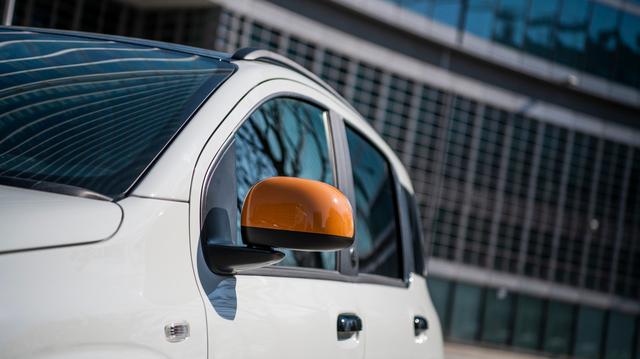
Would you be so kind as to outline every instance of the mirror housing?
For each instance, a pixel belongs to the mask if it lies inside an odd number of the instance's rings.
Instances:
[[[217,274],[226,275],[231,275],[241,271],[255,269],[277,263],[283,259],[285,255],[281,252],[269,249],[262,249],[239,246],[208,244],[203,247],[204,255],[206,263],[210,270]]]
[[[322,182],[306,179],[290,177],[272,177],[256,183],[248,193],[244,201],[241,217],[241,232],[244,243],[255,248],[283,248],[306,251],[329,251],[345,249],[353,244],[355,229],[352,208],[347,198],[337,188]]]

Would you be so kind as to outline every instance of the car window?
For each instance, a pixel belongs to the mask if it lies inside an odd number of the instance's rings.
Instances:
[[[397,278],[402,278],[399,238],[398,231],[396,202],[390,165],[382,154],[357,132],[347,126],[347,140],[352,162],[353,181],[356,199],[355,205],[356,209],[356,240],[359,259],[359,273],[368,273]]]
[[[236,66],[229,63],[197,55],[132,44],[62,35],[30,34],[29,41],[20,40],[20,34],[6,34],[0,56],[0,183],[52,191],[75,188],[88,190],[111,198],[119,198],[124,195],[187,121],[192,113],[220,83],[230,76]]]
[[[327,111],[304,101],[291,98],[274,98],[262,104],[238,129],[210,178],[204,206],[203,233],[209,241],[215,241],[226,244],[241,245],[240,215],[244,199],[251,187],[261,180],[275,176],[283,176],[298,177],[320,181],[334,185],[334,172],[327,127]],[[278,264],[283,266],[306,267],[335,270],[336,266],[335,261],[335,252],[314,252],[279,249],[286,254],[284,260]]]

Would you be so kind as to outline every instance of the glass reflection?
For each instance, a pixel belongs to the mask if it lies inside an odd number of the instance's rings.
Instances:
[[[499,344],[506,344],[510,333],[510,321],[514,298],[506,289],[488,289],[486,295],[485,302],[483,327],[482,336],[482,340],[492,343]]]
[[[612,67],[611,61],[612,57],[615,53],[617,40],[617,33],[618,11],[610,7],[594,2],[593,6],[591,22],[588,30],[587,53],[587,70],[598,75],[606,77],[611,73]]]
[[[538,0],[386,0],[459,30],[515,48],[550,61],[553,61],[636,88],[640,88],[640,16],[627,9],[600,1],[588,0],[566,0],[560,1]]]
[[[631,359],[632,355],[634,326],[634,317],[618,312],[610,312],[607,328],[607,339],[605,347],[605,359]]]
[[[449,305],[451,301],[450,295],[452,283],[444,279],[429,277],[427,280],[430,297],[437,312],[442,326],[443,333],[449,333],[449,322],[446,314],[449,312]]]
[[[587,30],[590,8],[588,0],[564,0],[562,4],[555,32],[555,43],[556,61],[581,69],[584,67]]]
[[[600,343],[602,335],[602,331],[604,324],[604,311],[584,306],[579,309],[577,321],[574,348],[574,355],[579,358],[592,359],[597,359],[600,355]]]
[[[458,283],[456,285],[452,311],[450,329],[450,335],[452,338],[470,341],[475,339],[477,335],[479,327],[479,315],[481,306],[480,303],[482,291],[479,287]]]
[[[417,13],[430,16],[432,8],[432,0],[403,0],[401,5]]]
[[[453,27],[457,28],[459,24],[460,15],[461,7],[461,0],[435,0],[433,7],[433,18],[438,21]]]
[[[489,39],[491,37],[491,33],[493,26],[496,3],[496,0],[468,0],[468,6],[465,18],[465,22],[464,29],[474,35]]]
[[[539,56],[550,57],[552,50],[552,39],[553,27],[558,8],[560,2],[544,0],[531,0],[528,17],[526,34],[525,39],[525,49],[530,52]]]
[[[526,296],[519,296],[517,302],[517,308],[515,316],[513,339],[513,345],[517,347],[534,350],[538,348],[540,337],[540,329],[543,316],[542,314],[543,304],[542,300]]]
[[[397,278],[401,278],[398,237],[396,222],[396,213],[391,169],[382,154],[352,129],[347,128],[347,139],[352,163],[353,179],[356,198],[356,240],[359,258],[359,272],[377,274]]]
[[[572,306],[568,304],[552,301],[548,303],[548,312],[546,318],[544,345],[543,349],[547,352],[557,354],[568,354],[570,346],[572,321],[574,312]]]
[[[239,129],[235,136],[237,196],[238,221],[244,199],[250,188],[260,180],[274,176],[286,176],[306,178],[334,184],[334,177],[325,127],[324,110],[298,100],[286,98],[277,98],[267,102],[252,114]],[[310,252],[283,250],[287,256],[279,265],[290,266],[299,266],[330,269],[335,269],[335,252]]]
[[[521,0],[502,0],[499,4],[496,14],[496,21],[494,25],[494,40],[500,43],[510,46],[518,48],[522,47],[524,32],[524,22],[527,6],[527,1]]]
[[[227,63],[195,55],[111,41],[24,32],[17,34],[0,29],[0,176],[25,183],[54,183],[60,188],[80,187],[114,198],[122,196],[185,123],[196,106],[200,104],[214,87],[231,74],[233,66]]]
[[[640,16],[626,13],[622,17],[619,29],[619,34],[620,42],[618,48],[618,61],[616,65],[616,70],[614,75],[615,79],[628,85],[633,86],[640,86]]]

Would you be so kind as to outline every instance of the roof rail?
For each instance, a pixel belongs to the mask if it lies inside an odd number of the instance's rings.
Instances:
[[[312,80],[335,96],[349,108],[355,112],[358,113],[356,109],[334,89],[318,76],[301,65],[286,57],[271,51],[257,48],[247,47],[236,50],[231,57],[232,60],[246,60],[261,61],[285,67],[294,71]]]

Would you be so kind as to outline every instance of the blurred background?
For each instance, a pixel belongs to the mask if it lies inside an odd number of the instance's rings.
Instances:
[[[322,77],[350,101],[374,125],[410,170],[422,213],[428,261],[429,287],[444,329],[447,358],[566,357],[616,359],[640,359],[640,0],[143,0],[0,0],[5,24],[89,31],[154,39],[231,52],[244,46],[267,48],[290,57]]]

